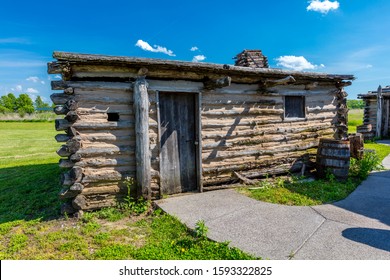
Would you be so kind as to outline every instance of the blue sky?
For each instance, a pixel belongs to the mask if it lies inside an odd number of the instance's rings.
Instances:
[[[48,101],[51,93],[50,80],[57,80],[58,76],[48,75],[46,63],[53,60],[51,56],[53,51],[63,51],[84,53],[131,56],[227,64],[234,64],[233,57],[244,49],[261,49],[268,58],[270,67],[337,74],[354,74],[357,79],[347,91],[352,100],[359,94],[390,84],[390,19],[386,16],[390,10],[390,0],[327,0],[231,1],[191,1],[153,1],[98,1],[39,1],[4,1],[1,6],[0,27],[0,96],[12,91],[16,94],[29,93],[33,98],[39,94]]]

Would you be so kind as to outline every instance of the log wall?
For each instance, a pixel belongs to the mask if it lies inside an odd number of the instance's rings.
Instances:
[[[377,103],[376,99],[365,99],[365,105],[364,110],[363,123],[366,125],[371,124],[374,130],[375,130],[376,126],[377,114]]]
[[[64,143],[57,152],[61,157],[60,166],[66,170],[63,174],[61,179],[63,187],[60,193],[60,197],[71,202],[74,210],[90,210],[115,205],[120,197],[127,193],[127,188],[122,181],[128,176],[134,178],[136,169],[135,156],[135,140],[132,83],[90,82],[66,82],[62,81],[53,83],[53,89],[64,91],[60,93],[56,93],[51,96],[53,103],[57,105],[54,111],[58,114],[65,115],[64,119],[56,119],[56,129],[60,132],[56,137],[57,141]],[[113,115],[114,121],[110,120]]]
[[[337,114],[338,110],[333,88],[328,87],[318,88],[314,91],[297,90],[293,87],[278,88],[281,94],[259,92],[253,87],[246,85],[233,85],[219,90],[204,92],[202,96],[202,142],[203,182],[205,190],[209,186],[226,183],[236,179],[234,172],[238,172],[248,178],[252,178],[269,174],[283,173],[302,168],[303,158],[314,157],[320,136],[333,138],[336,131]],[[283,94],[299,94],[305,96],[306,108],[306,119],[284,119],[284,107]]]
[[[370,95],[362,95],[358,97],[363,99],[365,103],[363,121],[363,125],[371,125],[372,129],[372,137],[376,136],[377,118],[377,113],[378,107],[377,100],[376,96]],[[382,117],[382,128],[381,135],[385,137],[390,136],[390,96],[383,96]]]

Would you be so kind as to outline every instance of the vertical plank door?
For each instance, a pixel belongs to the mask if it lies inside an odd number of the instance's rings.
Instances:
[[[192,191],[197,189],[196,163],[195,110],[195,94],[191,93],[174,93],[160,92],[159,100],[160,120],[160,144],[161,148],[160,153],[160,182],[162,194],[171,194]]]

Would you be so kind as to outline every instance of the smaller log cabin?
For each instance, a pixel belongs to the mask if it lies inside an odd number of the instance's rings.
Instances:
[[[370,140],[375,137],[379,138],[388,137],[390,136],[390,120],[389,122],[390,114],[390,85],[383,88],[379,86],[377,91],[370,91],[366,94],[361,94],[357,96],[364,101],[365,105],[364,110],[363,125],[358,127],[357,130],[364,135],[365,140]]]
[[[56,106],[54,111],[65,118],[56,120],[56,131],[63,131],[56,136],[56,141],[64,143],[57,152],[62,158],[58,164],[66,170],[61,177],[63,188],[59,196],[66,200],[63,211],[91,210],[114,205],[127,193],[124,181],[127,176],[135,179],[137,194],[149,199],[158,199],[164,195],[188,192],[201,192],[222,187],[243,178],[252,178],[301,170],[304,164],[314,163],[320,138],[347,139],[347,113],[345,88],[355,78],[351,75],[338,75],[269,69],[266,58],[252,58],[259,51],[247,55],[253,63],[246,63],[249,67],[140,58],[107,56],[58,52],[54,52],[55,61],[48,64],[48,74],[62,74],[62,80],[52,82],[52,89],[61,91],[52,94],[51,99]],[[242,63],[244,55],[240,53],[237,64]],[[265,68],[257,68],[260,63]]]

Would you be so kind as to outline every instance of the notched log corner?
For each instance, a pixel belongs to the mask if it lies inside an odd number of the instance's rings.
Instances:
[[[83,195],[77,195],[73,201],[72,200],[72,205],[76,210],[80,210],[87,209],[88,205],[88,202],[85,196]]]
[[[74,93],[74,89],[72,87],[68,87],[64,89],[64,93],[68,95],[73,95]]]
[[[57,131],[66,130],[73,124],[68,121],[69,120],[61,119],[56,119],[55,122],[55,127]]]
[[[61,105],[66,104],[66,103],[70,98],[70,96],[66,94],[62,93],[54,93],[50,95],[50,99],[52,100],[53,104],[57,105]]]
[[[66,142],[72,138],[72,137],[67,134],[58,134],[55,136],[55,140],[58,142]]]
[[[83,188],[84,188],[82,184],[78,183],[74,183],[70,188],[64,188],[60,191],[59,195],[60,199],[66,199],[75,197],[82,192]]]
[[[79,115],[74,111],[70,111],[66,114],[65,119],[72,123],[76,122],[79,118]]]
[[[57,105],[59,106],[56,106],[53,110],[56,115],[64,115],[68,113],[69,111],[69,110],[66,106],[62,105]]]
[[[337,82],[336,83],[336,87],[339,89],[341,89],[348,86],[352,85],[352,82],[350,81],[339,81]]]

